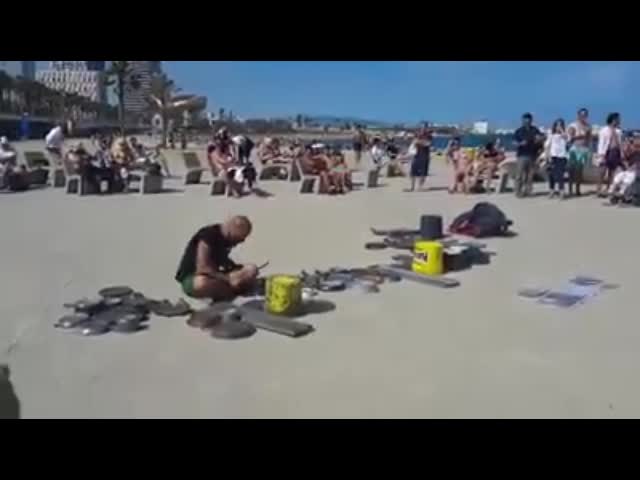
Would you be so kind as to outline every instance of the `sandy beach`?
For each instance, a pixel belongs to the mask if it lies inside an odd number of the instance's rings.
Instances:
[[[436,162],[428,193],[404,193],[405,179],[383,179],[381,188],[356,191],[342,198],[298,194],[296,184],[263,181],[262,187],[275,196],[265,199],[251,197],[240,200],[209,196],[209,185],[183,186],[177,179],[167,182],[173,192],[145,196],[77,197],[52,188],[0,196],[2,226],[0,330],[0,363],[8,364],[24,418],[424,418],[605,418],[640,417],[640,388],[636,384],[639,331],[635,296],[638,271],[633,258],[637,248],[637,209],[606,208],[594,197],[559,202],[542,196],[518,201],[513,195],[451,196],[444,190],[449,179],[445,165]],[[240,261],[271,262],[266,273],[291,273],[334,266],[360,266],[389,261],[394,251],[366,251],[362,245],[371,238],[369,227],[415,227],[422,214],[442,214],[447,222],[479,201],[496,202],[513,219],[518,237],[488,240],[492,264],[450,275],[462,281],[459,288],[446,290],[405,282],[382,286],[380,294],[366,295],[352,291],[323,295],[338,306],[333,312],[305,317],[317,330],[309,336],[296,340],[262,331],[243,341],[219,341],[185,325],[185,318],[152,318],[149,330],[129,337],[115,334],[89,338],[64,334],[52,326],[64,312],[63,302],[94,295],[102,286],[127,284],[152,297],[176,299],[183,295],[173,277],[187,239],[203,224],[219,221],[233,213],[248,215],[254,223],[254,234],[233,256]],[[573,310],[555,310],[516,297],[518,288],[531,285],[558,286],[576,274],[593,275],[621,286]],[[179,172],[178,154],[169,153],[172,170]]]

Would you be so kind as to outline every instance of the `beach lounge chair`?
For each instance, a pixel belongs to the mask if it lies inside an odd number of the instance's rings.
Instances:
[[[63,186],[66,194],[76,194],[83,195],[87,193],[87,187],[86,182],[83,182],[82,176],[74,172],[70,162],[64,158],[62,167],[63,171],[62,176],[64,182]],[[55,183],[55,172],[54,175],[54,187]]]
[[[214,176],[211,184],[211,188],[210,195],[213,196],[231,196],[231,189],[229,189],[228,184],[224,179],[218,176]]]
[[[320,177],[317,175],[313,175],[305,174],[301,167],[299,159],[293,159],[291,164],[290,181],[296,182],[300,181],[300,187],[299,192],[303,194],[308,193],[320,193]]]
[[[202,174],[203,176],[204,169],[196,152],[182,152],[184,162],[184,166],[186,171],[184,177],[184,185],[197,184],[201,182]]]
[[[288,162],[290,163],[285,163],[266,165],[261,168],[258,180],[269,180],[274,179],[291,181],[293,167],[292,166],[293,162]],[[286,169],[287,173],[286,178],[282,178],[278,175],[282,169]]]
[[[29,183],[35,185],[47,185],[51,168],[51,163],[44,153],[40,151],[24,151],[25,164],[29,173]]]
[[[160,193],[163,191],[163,183],[164,177],[160,174],[153,174],[142,170],[138,170],[133,172],[129,173],[127,180],[128,187],[133,182],[138,184],[138,193],[142,195]]]

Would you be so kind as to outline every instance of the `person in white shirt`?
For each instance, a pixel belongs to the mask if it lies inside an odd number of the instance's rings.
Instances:
[[[372,142],[372,147],[370,151],[371,158],[373,162],[375,167],[379,169],[383,166],[384,161],[387,154],[383,144],[379,137],[375,137]]]
[[[565,130],[565,123],[563,119],[559,119],[554,122],[545,145],[545,158],[548,164],[549,176],[550,198],[558,197],[565,198],[564,185],[568,159],[568,151],[567,147],[569,138]]]
[[[601,129],[599,133],[597,153],[596,157],[600,172],[597,187],[597,195],[603,197],[607,196],[606,192],[610,185],[617,171],[623,166],[622,145],[622,141],[621,118],[619,113],[610,113],[607,118],[607,125]]]
[[[51,156],[52,164],[59,165],[62,161],[62,150],[64,142],[64,136],[62,124],[58,124],[51,129],[45,138],[45,147]]]

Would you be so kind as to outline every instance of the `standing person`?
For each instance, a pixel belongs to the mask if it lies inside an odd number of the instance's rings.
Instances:
[[[451,165],[452,169],[452,183],[448,190],[450,194],[461,192],[462,193],[467,193],[466,172],[466,163],[461,145],[461,140],[459,137],[455,137],[448,144],[445,155],[447,163]]]
[[[549,183],[550,191],[549,198],[559,197],[565,199],[564,185],[567,168],[568,156],[567,146],[568,142],[568,136],[565,130],[565,124],[563,119],[559,119],[554,122],[549,136],[545,145],[545,157],[549,166]]]
[[[374,137],[372,143],[372,147],[370,151],[370,155],[374,165],[376,169],[382,168],[387,153],[385,148],[380,137]]]
[[[607,116],[607,125],[600,130],[599,134],[597,154],[597,163],[600,169],[597,187],[597,196],[605,196],[611,182],[617,171],[622,165],[622,130],[620,129],[621,121],[620,113],[612,113]]]
[[[22,140],[26,140],[30,138],[30,123],[29,114],[26,112],[24,112],[21,119],[20,129],[21,131],[21,138]]]
[[[245,135],[237,135],[232,138],[232,141],[235,146],[237,150],[237,157],[240,163],[244,165],[250,162],[251,154],[254,148],[254,142],[250,138]]]
[[[63,126],[60,122],[53,127],[45,137],[45,147],[48,152],[51,156],[54,165],[60,165],[62,161],[62,150],[64,143],[64,137]]]
[[[353,138],[353,147],[355,158],[356,168],[359,168],[361,160],[362,155],[362,151],[366,148],[367,144],[367,139],[366,134],[361,126],[357,124],[356,128],[356,132]]]
[[[410,172],[410,192],[416,191],[415,190],[416,179],[418,182],[419,190],[423,190],[425,182],[429,172],[430,160],[430,151],[432,140],[432,135],[426,124],[419,131],[413,144],[415,151],[411,165]]]
[[[533,172],[541,145],[543,143],[544,137],[538,128],[533,125],[533,116],[529,113],[525,113],[522,117],[522,126],[515,131],[514,138],[514,142],[517,148],[517,157],[515,194],[519,199],[531,193],[532,189],[533,176]]]
[[[592,128],[588,120],[589,116],[589,112],[586,108],[582,108],[578,111],[576,121],[570,124],[568,130],[569,143],[570,147],[569,152],[568,168],[569,176],[569,195],[573,195],[575,186],[575,196],[581,196],[580,188],[583,180],[583,174],[585,166],[591,161],[592,145]]]

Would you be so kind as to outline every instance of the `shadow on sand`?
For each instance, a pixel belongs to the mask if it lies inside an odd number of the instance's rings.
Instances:
[[[16,395],[12,384],[10,380],[10,370],[8,366],[4,365],[0,365],[0,419],[20,419],[20,402]]]

